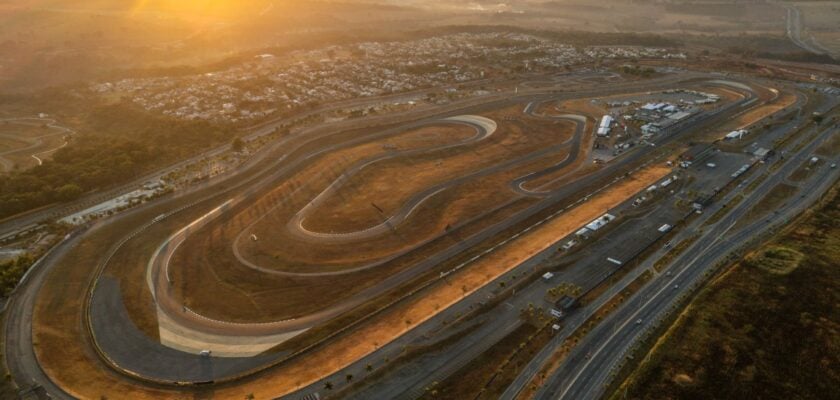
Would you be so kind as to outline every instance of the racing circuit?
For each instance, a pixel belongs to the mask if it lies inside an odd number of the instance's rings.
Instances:
[[[158,314],[161,340],[168,346],[195,353],[210,347],[218,356],[253,356],[294,335],[303,332],[307,327],[333,317],[394,287],[394,282],[386,281],[309,318],[295,318],[251,324],[234,324],[239,331],[259,332],[264,336],[221,336],[198,332],[189,328],[197,323],[204,325],[212,332],[220,331],[232,324],[203,316],[186,307],[187,321],[183,321],[185,308],[171,293],[172,274],[170,262],[174,254],[187,239],[189,233],[198,231],[222,215],[223,210],[233,208],[246,199],[242,197],[225,203],[197,219],[173,235],[160,246],[150,261],[146,276],[150,291],[155,294],[155,300],[160,307]],[[497,124],[492,120],[478,116],[457,116],[440,120],[445,124],[463,124],[475,129],[475,135],[455,143],[388,153],[361,160],[349,168],[297,212],[285,226],[289,234],[302,238],[308,242],[342,243],[365,240],[387,234],[405,222],[426,200],[439,193],[469,181],[496,173],[505,172],[510,168],[542,158],[572,146],[576,155],[584,132],[585,118],[581,116],[557,117],[552,119],[573,121],[573,134],[571,138],[543,149],[434,185],[412,196],[381,224],[354,232],[336,233],[311,232],[303,227],[306,214],[314,212],[328,197],[332,196],[356,174],[363,169],[385,160],[472,145],[489,138],[496,132]],[[244,257],[239,249],[243,239],[249,236],[254,226],[287,202],[283,202],[258,217],[248,226],[236,235],[232,247],[238,261],[255,272],[271,275],[315,278],[356,273],[379,266],[421,246],[430,240],[425,240],[393,255],[357,267],[329,272],[289,272],[259,266]],[[570,158],[567,154],[560,162],[547,168],[546,173],[559,171],[558,165],[567,165]],[[186,332],[192,336],[191,340],[183,340]],[[422,272],[419,268],[414,274]]]
[[[604,209],[586,210],[588,198],[597,194],[608,195],[612,186],[665,160],[669,153],[656,151],[671,144],[698,127],[710,126],[773,100],[770,89],[749,81],[735,82],[700,73],[638,84],[619,84],[563,95],[541,84],[520,95],[423,117],[318,134],[293,135],[280,141],[259,166],[207,189],[173,198],[165,204],[146,206],[94,228],[90,234],[107,236],[119,224],[138,226],[105,250],[81,247],[77,259],[86,259],[95,253],[103,257],[86,276],[67,279],[90,288],[81,308],[62,321],[82,317],[87,338],[106,368],[130,379],[162,385],[231,382],[279,373],[278,367],[299,361],[302,354],[323,349],[334,339],[351,337],[360,326],[374,326],[395,307],[424,296],[424,290],[454,274],[469,274],[472,261],[494,257],[495,250],[551,218],[561,219],[568,209],[600,216]],[[729,93],[724,103],[708,107],[653,139],[650,146],[641,146],[604,164],[594,164],[592,150],[598,120],[607,111],[588,104],[592,99],[677,88]],[[376,348],[354,348],[309,373],[314,379],[336,371]],[[413,319],[394,333],[393,340],[424,321]],[[482,286],[464,284],[458,297],[464,298]],[[500,274],[516,266],[499,263],[492,274]],[[441,303],[421,318],[429,318],[447,308]],[[45,299],[35,308],[36,315],[51,303]],[[58,287],[50,295],[57,299],[67,294]],[[36,350],[42,359],[50,350],[45,346]],[[50,334],[35,327],[35,336]],[[495,275],[482,276],[482,282],[490,282]],[[75,307],[72,301],[60,307]]]

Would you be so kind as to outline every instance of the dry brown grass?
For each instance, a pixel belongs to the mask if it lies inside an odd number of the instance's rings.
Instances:
[[[823,398],[837,387],[837,377],[828,366],[836,364],[838,351],[836,330],[830,327],[837,319],[836,300],[825,294],[836,291],[839,271],[835,266],[838,255],[838,204],[835,186],[817,206],[807,211],[792,224],[740,262],[723,267],[723,272],[694,296],[684,310],[638,347],[634,354],[637,363],[627,363],[617,376],[616,382],[606,391],[609,399],[634,398],[760,398],[764,399]],[[693,382],[689,385],[679,385],[680,375],[688,375]]]
[[[13,150],[25,147],[27,146],[27,142],[21,139],[16,138],[0,137],[0,152],[12,151]]]
[[[667,168],[651,167],[620,183],[587,202],[511,242],[496,252],[476,262],[465,271],[452,277],[447,284],[439,284],[430,288],[425,296],[404,303],[375,318],[350,335],[344,336],[304,357],[232,386],[205,393],[201,396],[216,398],[242,398],[249,393],[259,398],[272,398],[292,391],[301,386],[314,381],[347,365],[424,321],[465,295],[461,288],[465,287],[472,291],[482,286],[573,230],[668,173]],[[101,245],[109,241],[89,240],[71,252],[55,269],[47,282],[35,313],[34,334],[37,342],[36,351],[46,372],[59,384],[72,394],[81,398],[97,398],[103,395],[113,398],[127,397],[139,399],[181,398],[183,393],[144,387],[107,372],[82,343],[86,343],[80,324],[81,297],[88,280],[91,266],[80,268],[86,260],[96,260],[102,252]],[[106,229],[96,234],[105,237],[114,234]],[[138,215],[138,220],[147,219],[149,215]]]
[[[173,392],[137,387],[102,369],[102,364],[88,348],[88,342],[82,323],[82,302],[87,289],[91,273],[101,256],[106,252],[112,237],[117,233],[109,227],[92,233],[90,237],[68,252],[53,268],[40,293],[33,317],[33,336],[36,354],[45,372],[68,392],[78,398],[98,398],[106,393],[112,398],[145,398],[149,399],[177,395]],[[149,214],[141,214],[126,222],[137,224],[155,217]],[[141,298],[133,298],[138,304],[142,302]]]
[[[370,270],[337,277],[293,278],[270,276],[247,269],[230,257],[228,245],[238,233],[268,207],[257,203],[230,220],[198,233],[184,244],[172,262],[174,281],[183,283],[176,288],[176,296],[196,312],[215,318],[242,321],[267,321],[303,315],[334,304],[423,259],[423,255],[433,254],[521,209],[521,205],[489,217],[483,215],[489,210],[500,207],[504,208],[518,197],[507,188],[508,182],[529,172],[553,165],[567,154],[550,155],[454,187],[438,194],[424,203],[392,234],[353,243],[314,243],[285,234],[285,222],[300,205],[294,203],[266,219],[253,230],[261,239],[256,242],[248,240],[240,242],[240,249],[246,258],[262,266],[293,272],[334,271],[362,265],[405,250],[429,240],[435,240],[431,244],[388,263]],[[512,157],[535,150],[527,142],[528,133],[517,123],[501,126],[495,143],[487,145],[496,147],[500,157]],[[571,125],[551,122],[540,125],[548,142],[566,140],[571,133]],[[455,226],[468,221],[472,221],[456,235],[435,239],[445,231],[446,226]],[[517,106],[489,116],[506,122],[504,113],[513,114],[522,108]],[[315,299],[310,295],[313,291],[322,294]],[[481,155],[485,156],[491,150],[481,149]],[[470,162],[474,153],[466,152]],[[558,133],[558,127],[569,128]]]
[[[825,157],[831,157],[835,155],[840,154],[840,135],[834,135],[824,143],[817,148],[816,153],[817,155]]]
[[[796,96],[791,94],[786,93],[781,95],[778,99],[772,103],[754,109],[739,117],[736,121],[737,127],[736,129],[742,129],[748,127],[765,118],[779,111],[792,104],[796,101]]]
[[[352,178],[333,196],[312,212],[304,224],[307,229],[320,232],[345,232],[365,229],[383,222],[383,215],[371,205],[375,204],[384,211],[384,216],[392,215],[399,210],[409,197],[429,187],[542,149],[556,144],[569,138],[574,128],[567,122],[557,122],[528,119],[521,124],[500,120],[498,131],[490,138],[481,143],[422,154],[417,156],[387,160],[366,168]]]
[[[515,377],[522,365],[551,338],[549,328],[538,329],[533,325],[525,323],[466,365],[437,385],[430,385],[423,399],[448,399],[452,400],[469,399],[491,399],[498,398],[507,386]],[[489,384],[487,388],[483,386]],[[520,348],[522,344],[526,345]]]
[[[518,198],[505,186],[514,178],[555,162],[558,156],[550,155],[508,170],[503,171],[468,182],[440,193],[421,205],[406,222],[398,227],[395,234],[353,243],[311,243],[283,234],[284,219],[274,216],[266,220],[273,230],[256,233],[261,238],[270,238],[269,233],[275,232],[272,246],[280,246],[269,252],[257,246],[267,240],[241,242],[241,249],[248,259],[261,265],[294,272],[339,270],[390,255],[428,240],[436,241],[403,257],[373,269],[339,277],[289,278],[270,276],[247,269],[230,257],[228,246],[233,237],[247,224],[243,222],[229,221],[212,228],[209,232],[199,232],[184,244],[172,263],[174,281],[183,283],[176,288],[176,295],[192,309],[202,314],[216,318],[246,321],[279,319],[306,314],[336,303],[378,282],[397,271],[414,264],[428,255],[454,244],[459,240],[502,220],[526,204],[507,206]],[[466,221],[472,221],[456,235],[434,239],[443,233],[447,225],[455,226]],[[501,207],[504,211],[488,216],[484,215],[490,210]],[[313,291],[322,294],[313,300],[311,295]]]
[[[792,196],[798,191],[797,187],[784,183],[780,183],[771,190],[748,211],[736,224],[736,228],[745,227],[767,213],[767,210],[773,210],[778,208],[788,201],[790,201]]]

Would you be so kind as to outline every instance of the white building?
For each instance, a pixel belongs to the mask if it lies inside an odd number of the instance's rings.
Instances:
[[[744,129],[740,129],[742,130],[736,130],[731,132],[726,135],[725,134],[725,139],[728,140],[740,139],[745,135],[749,132],[748,131]]]
[[[641,130],[644,135],[650,135],[658,133],[660,130],[660,126],[654,123],[649,123],[642,126]]]
[[[597,131],[597,136],[605,136],[609,135],[610,130],[613,119],[610,115],[604,115],[601,120],[600,124]]]
[[[616,218],[616,217],[610,214],[604,214],[604,215],[586,225],[586,228],[592,231],[596,231],[604,226],[608,223]]]

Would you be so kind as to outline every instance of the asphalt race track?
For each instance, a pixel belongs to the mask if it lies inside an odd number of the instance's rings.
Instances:
[[[618,163],[583,178],[573,186],[569,185],[543,195],[545,200],[475,236],[410,268],[388,277],[377,285],[363,291],[334,307],[297,319],[255,324],[233,324],[204,317],[184,307],[167,296],[166,273],[168,259],[189,232],[197,230],[198,226],[180,232],[170,239],[163,257],[153,258],[150,264],[150,280],[159,309],[162,332],[167,331],[174,335],[202,338],[189,348],[169,341],[168,346],[179,348],[186,355],[187,363],[167,362],[172,365],[193,365],[189,373],[181,374],[190,378],[177,381],[205,382],[225,377],[226,372],[231,376],[243,373],[265,364],[265,359],[252,357],[247,361],[239,362],[240,357],[230,357],[243,352],[236,349],[235,343],[246,345],[265,337],[280,340],[286,335],[294,335],[357,306],[395,287],[420,273],[481,241],[530,217],[557,203],[566,201],[584,187],[600,181],[625,166],[640,161],[646,153],[640,151],[629,154]],[[551,118],[573,121],[577,127],[573,139],[543,151],[546,153],[568,147],[572,148],[571,156],[544,170],[519,178],[510,184],[514,188],[527,181],[555,171],[573,162],[580,149],[585,121],[581,116],[566,115]],[[151,366],[150,360],[131,357],[131,351],[108,357],[121,368],[151,379],[169,381],[174,380],[171,371],[162,371]],[[213,354],[234,359],[231,369],[202,367],[201,360],[195,361],[195,355],[205,347],[219,348]],[[501,170],[537,157],[543,154],[531,154],[458,179],[458,182]],[[401,209],[403,218],[421,201],[452,182],[447,182],[438,187],[433,187],[413,196],[411,201]],[[744,99],[708,115],[700,114],[693,119],[710,120],[716,115],[749,103],[753,98],[750,92],[744,92]],[[457,122],[472,123],[479,133],[471,140],[478,141],[491,134],[492,121],[475,124],[475,120],[466,119]],[[97,342],[108,341],[115,331],[93,323],[92,328]],[[113,298],[103,296],[110,292],[97,289],[91,303],[113,302]],[[532,115],[536,105],[547,100],[538,98],[528,104],[524,112]],[[656,144],[661,145],[676,139],[677,135],[663,135]],[[366,160],[349,169],[348,174],[358,171],[371,160]],[[109,318],[105,320],[129,322],[126,318]],[[166,350],[166,359],[179,353]],[[283,359],[283,354],[273,355],[273,361]],[[301,226],[303,218],[291,224]],[[111,347],[126,348],[127,343]],[[222,206],[226,208],[234,206],[227,202]],[[747,87],[729,84],[738,89]],[[226,345],[230,345],[230,352],[224,350]],[[153,346],[158,344],[150,342],[144,344]],[[119,336],[117,343],[125,338]],[[326,241],[335,237],[324,237]],[[91,316],[98,314],[92,310]],[[106,354],[105,346],[100,346]],[[157,354],[154,350],[147,354]],[[725,84],[718,81],[713,84]]]
[[[616,84],[606,89],[566,94],[540,89],[514,97],[461,108],[376,130],[355,138],[312,149],[306,148],[307,144],[330,137],[326,134],[295,145],[277,157],[266,157],[259,170],[243,180],[233,176],[219,183],[220,191],[208,186],[206,196],[189,204],[166,210],[159,219],[132,229],[125,237],[117,238],[110,254],[105,254],[92,279],[92,284],[84,315],[92,346],[106,366],[132,379],[160,384],[182,384],[193,385],[232,380],[264,370],[299,355],[291,351],[265,352],[270,348],[395,289],[435,267],[484,242],[537,217],[551,213],[602,189],[604,185],[658,160],[650,160],[654,145],[628,152],[602,168],[557,188],[528,190],[523,186],[530,181],[557,173],[582,160],[584,138],[593,133],[584,131],[590,116],[567,114],[551,116],[536,114],[534,110],[544,102],[623,93],[635,90],[651,90],[672,88],[677,85],[703,85],[724,86],[741,94],[743,98],[711,111],[701,112],[679,123],[653,140],[655,147],[678,141],[687,132],[715,125],[756,105],[756,96],[747,85],[704,74],[686,74],[679,78],[670,77],[636,86]],[[171,258],[189,237],[237,209],[245,208],[281,181],[321,155],[394,135],[406,130],[443,123],[468,125],[476,130],[476,135],[458,143],[390,152],[360,160],[347,166],[342,175],[312,197],[283,227],[290,235],[315,242],[352,243],[384,235],[403,224],[428,200],[444,190],[566,151],[568,155],[557,159],[550,166],[518,176],[505,185],[516,197],[536,199],[533,204],[409,266],[348,297],[337,304],[296,318],[248,323],[217,320],[202,315],[183,305],[172,293]],[[570,139],[435,184],[413,194],[380,224],[359,230],[343,232],[321,232],[307,227],[307,218],[353,176],[381,161],[478,143],[494,135],[497,122],[479,115],[487,111],[527,103],[523,113],[532,117],[571,122],[575,129]],[[156,251],[149,255],[145,281],[153,296],[161,335],[159,341],[148,337],[128,315],[119,281],[108,275],[110,258],[129,240],[148,240],[147,228],[170,218],[184,225],[166,238],[154,238]],[[14,376],[32,376],[60,398],[62,392],[42,373],[38,375],[35,357],[26,357],[26,337],[31,338],[31,331],[15,329],[31,323],[32,300],[13,303],[13,324],[7,324],[7,347]],[[336,271],[293,272],[271,268],[249,258],[239,248],[249,229],[273,210],[269,209],[249,225],[244,226],[228,246],[238,262],[259,274],[312,278],[341,276],[376,268],[426,245],[430,240],[413,243],[411,247],[366,264]],[[33,298],[46,274],[39,270],[23,290]],[[453,231],[513,204],[514,200],[499,205],[454,227]],[[188,209],[200,217],[187,219],[178,214]],[[125,216],[118,216],[101,224],[118,224]],[[213,349],[212,357],[198,355],[203,349]],[[508,327],[491,335],[502,335]],[[61,244],[69,247],[76,239]],[[443,231],[434,238],[451,234]],[[151,203],[140,210],[157,206]]]

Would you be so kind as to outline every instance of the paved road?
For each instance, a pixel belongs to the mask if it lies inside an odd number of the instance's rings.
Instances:
[[[553,341],[543,348],[523,369],[503,394],[501,399],[512,400],[519,394],[553,355],[563,345],[565,340],[606,302],[613,296],[621,291],[639,275],[650,268],[671,249],[661,248],[655,252],[644,262],[611,288],[606,296],[600,297],[594,303],[585,306],[565,320],[563,328],[556,336]],[[774,143],[794,130],[803,122],[802,112],[798,117],[778,126],[756,138],[754,143],[755,147],[772,147]],[[714,213],[714,209],[699,218],[694,220],[690,225],[680,229],[676,235],[670,241],[674,243],[679,243],[692,237]],[[824,112],[836,105],[836,101],[830,101],[825,104],[821,104],[816,110]],[[732,200],[738,193],[738,191],[731,191],[718,203],[725,204]],[[802,107],[805,99],[799,99],[794,107]],[[761,175],[762,171],[758,171],[750,177],[754,179]],[[715,186],[719,186],[719,183],[711,182]],[[724,168],[722,164],[717,168]],[[747,181],[741,185],[747,185]],[[766,170],[767,166],[762,169]]]
[[[693,288],[702,283],[712,268],[729,254],[769,228],[786,222],[808,207],[834,183],[840,174],[838,170],[824,167],[817,176],[801,189],[802,197],[777,210],[777,214],[771,218],[764,219],[742,228],[736,228],[736,224],[751,210],[753,205],[767,194],[810,157],[818,145],[837,132],[833,127],[822,132],[818,139],[802,149],[797,155],[786,160],[784,166],[761,184],[719,222],[715,224],[696,242],[671,264],[670,270],[675,271],[672,277],[660,275],[632,297],[618,310],[611,314],[578,345],[538,394],[537,398],[594,399],[600,397],[605,387],[610,381],[611,375],[632,346],[657,324],[672,307]]]
[[[385,288],[392,287],[397,284],[425,269],[459,253],[492,235],[516,223],[520,222],[532,214],[545,208],[548,204],[542,204],[537,208],[533,208],[527,213],[523,213],[502,223],[495,226],[491,230],[487,230],[481,234],[470,237],[458,245],[427,259],[416,266],[390,277],[380,285],[369,289],[358,295],[359,299],[369,298],[370,294],[380,292]],[[305,318],[300,318],[296,320],[284,321],[281,325],[288,328],[282,329],[299,329],[306,324],[310,324],[313,317],[319,320],[326,317],[333,316],[336,310],[328,310],[321,313],[317,313]],[[178,319],[189,317],[184,323],[189,323],[199,326],[219,325],[199,316],[185,315],[179,311],[178,313],[166,313],[172,315],[176,315]],[[532,95],[524,95],[519,98],[502,100],[503,104],[515,104],[534,97]],[[606,170],[585,179],[585,180],[594,181],[613,172]],[[331,150],[343,144],[336,144],[318,150],[316,154]],[[287,169],[294,167],[294,162],[277,171],[277,174],[285,173]],[[561,196],[568,196],[574,192],[573,188],[566,188]],[[260,324],[260,330],[272,329],[272,324]],[[626,159],[627,163],[638,160],[642,154]],[[175,304],[163,303],[168,305],[174,310],[181,310]],[[304,161],[314,156],[309,154],[298,159]],[[264,185],[276,178],[267,178],[264,183],[253,186]],[[345,302],[350,306],[357,304],[356,300]],[[494,101],[491,106],[496,107],[501,106]],[[340,309],[345,309],[348,305],[343,305]],[[390,130],[381,134],[389,134]],[[226,327],[230,324],[221,324]],[[420,121],[421,124],[428,123]],[[554,203],[559,199],[555,198]]]
[[[49,137],[61,135],[71,135],[77,132],[69,128],[58,125],[54,119],[46,118],[8,118],[6,119],[0,119],[1,123],[10,123],[33,126],[39,126],[44,125],[48,128],[59,132],[32,137],[23,137],[11,134],[0,134],[0,136],[27,143],[26,147],[8,150],[0,153],[0,162],[6,171],[10,171],[15,164],[4,156],[22,153],[26,153],[36,149],[43,145],[43,139]],[[38,165],[42,165],[42,159],[36,156],[53,152],[65,146],[67,142],[55,148],[28,154],[37,161]],[[1,237],[3,232],[0,232]]]
[[[810,43],[802,38],[803,25],[800,11],[796,6],[792,6],[787,6],[786,31],[789,38],[795,45],[809,52],[820,55],[829,53],[825,48],[818,44],[812,36]]]
[[[37,224],[50,219],[58,219],[102,202],[130,192],[141,186],[145,182],[157,180],[171,172],[206,158],[215,156],[229,150],[230,144],[225,144],[169,166],[152,172],[117,187],[93,193],[73,202],[56,204],[8,218],[0,221],[0,237],[19,230],[33,227]],[[284,116],[270,120],[243,130],[245,140],[252,140],[272,133],[276,127],[307,119],[312,116],[337,110],[384,102],[398,102],[414,99],[435,89],[425,89],[417,91],[372,98],[352,99],[335,102],[291,116]],[[440,113],[439,107],[430,109],[411,110],[359,120],[352,119],[330,124],[321,124],[313,128],[300,129],[279,142],[283,142],[306,136],[326,135],[341,131],[383,124],[387,121],[397,122],[401,120],[418,119],[426,116]],[[501,92],[485,96],[458,101],[448,104],[447,108],[455,110],[512,97],[510,92]],[[703,75],[695,73],[685,73],[678,76],[669,76],[645,82],[649,85],[660,86],[697,79]],[[514,80],[504,79],[490,79],[473,82],[469,86],[505,82],[514,83],[521,82],[521,77]],[[553,87],[518,91],[521,97],[558,90]],[[616,90],[644,87],[638,83],[614,83],[609,89]],[[606,91],[600,89],[577,92],[582,96],[589,95],[597,96]],[[248,163],[254,164],[261,160],[261,156],[272,152],[267,148]],[[14,118],[9,121],[25,120],[38,120],[35,118]],[[248,168],[242,167],[236,173]],[[457,115],[456,111],[450,115]]]
[[[127,182],[120,186],[92,193],[72,202],[55,204],[0,220],[0,237],[24,229],[28,229],[44,221],[64,217],[94,205],[130,192],[141,186],[146,182],[157,180],[166,175],[187,165],[193,164],[203,159],[221,154],[230,149],[230,144],[224,144]],[[433,88],[370,98],[356,98],[338,101],[301,112],[291,116],[283,115],[243,129],[243,139],[252,140],[273,133],[275,128],[305,120],[310,117],[337,110],[389,102],[403,102],[421,97],[437,89]],[[440,114],[440,109],[436,107],[422,109],[415,109],[357,120],[353,119],[306,128],[300,128],[278,142],[283,142],[306,136],[328,135],[336,132],[384,124],[388,121],[401,121],[421,118],[425,115]],[[454,101],[446,106],[452,110],[507,98],[510,92],[501,92],[475,98]],[[501,83],[518,83],[522,78],[511,79],[505,78],[489,78],[468,83],[469,87]],[[665,77],[655,81],[664,85],[669,82],[677,82],[697,77],[697,74],[685,74],[681,77]],[[266,154],[271,153],[271,149],[265,149],[248,162],[253,165]],[[9,118],[1,121],[40,121],[40,118]],[[521,95],[545,92],[552,88],[521,91]],[[65,129],[75,134],[76,131],[56,125],[52,128]],[[628,84],[616,84],[616,89]],[[54,125],[56,121],[45,119],[49,123]],[[240,167],[236,173],[248,168]]]
[[[272,335],[305,328],[355,306],[377,294],[390,289],[430,267],[456,255],[481,241],[488,236],[497,233],[528,216],[524,215],[499,224],[479,235],[470,238],[457,245],[426,259],[413,267],[391,276],[379,284],[360,293],[332,308],[300,318],[269,323],[251,324],[232,324],[222,321],[214,321],[188,311],[184,313],[181,306],[171,301],[169,296],[165,296],[170,287],[164,283],[166,275],[159,272],[152,271],[153,280],[162,282],[156,286],[157,301],[173,322],[185,327],[191,326],[218,333],[225,332],[234,335]],[[120,367],[137,373],[146,372],[140,375],[156,379],[169,379],[163,375],[167,370],[154,370],[145,366],[149,359],[133,357],[122,353]],[[102,329],[96,331],[97,342],[115,342],[124,341],[127,336],[114,337],[115,332],[130,331],[130,327],[122,330]],[[104,292],[96,291],[93,303],[110,302],[112,298],[99,295]],[[166,260],[178,246],[166,246],[167,251],[156,260]],[[151,264],[158,271],[165,271],[166,263],[158,261]],[[194,229],[191,229],[178,234],[184,236]],[[256,358],[253,363],[265,363]],[[115,322],[123,319],[110,317]],[[319,152],[329,150],[321,148]],[[120,346],[109,346],[109,348],[115,348]],[[138,367],[132,367],[136,362]]]
[[[463,176],[429,187],[414,195],[404,203],[398,211],[388,217],[385,222],[365,229],[351,232],[316,232],[305,228],[305,221],[308,215],[314,212],[348,181],[362,170],[378,162],[403,157],[408,157],[425,153],[460,147],[480,142],[493,135],[497,128],[496,121],[478,116],[471,116],[463,115],[444,119],[436,122],[440,124],[453,123],[462,124],[472,127],[476,130],[476,135],[470,138],[456,143],[390,152],[359,161],[345,169],[339,177],[300,210],[289,222],[287,226],[292,233],[306,237],[329,241],[353,241],[378,236],[388,232],[400,224],[422,203],[429,198],[445,189],[452,187],[471,179],[504,169],[507,165],[499,164],[479,172]],[[580,129],[576,132],[580,135]],[[532,156],[525,160],[531,160]]]
[[[230,144],[224,144],[168,166],[148,173],[117,187],[95,192],[73,202],[56,204],[14,216],[0,221],[0,237],[22,229],[27,229],[46,220],[61,218],[102,202],[130,192],[150,181],[155,181],[180,168],[223,153],[230,149]],[[384,102],[396,102],[415,98],[429,91],[424,90],[372,98],[352,99],[332,103],[291,116],[283,116],[243,129],[244,140],[252,140],[273,133],[275,128],[307,119],[312,116],[337,110]],[[349,124],[362,125],[371,121],[380,121],[384,119],[410,115],[414,110],[361,120],[347,120],[336,123],[320,125],[314,128],[300,129],[280,141],[286,141],[315,134],[331,127],[333,132],[346,129]],[[38,118],[13,118],[0,121],[19,122],[42,121]],[[70,129],[56,125],[52,119],[45,119],[53,128],[66,130],[72,133],[77,133]],[[271,151],[262,151],[250,163],[252,164]]]
[[[37,296],[36,288],[40,287],[49,270],[40,266],[44,264],[48,264],[61,257],[71,248],[80,242],[81,236],[77,234],[56,246],[43,258],[31,268],[25,279],[12,295],[6,307],[7,311],[4,322],[5,335],[4,352],[7,367],[20,389],[32,387],[42,387],[55,399],[73,399],[47,377],[37,361],[32,340],[32,316]]]
[[[497,342],[500,336],[493,334],[484,334],[482,330],[473,337],[464,340],[468,347],[476,349],[462,354],[457,351],[447,351],[422,363],[421,370],[434,372],[418,372],[413,366],[406,367],[407,371],[402,370],[395,372],[396,376],[390,376],[386,379],[379,379],[377,384],[353,395],[353,398],[411,398],[422,392],[421,389],[435,381],[441,381],[458,368],[451,367],[464,365],[473,358],[475,351],[488,348]],[[502,317],[506,306],[517,310],[526,306],[528,302],[540,303],[548,286],[538,283],[520,291],[504,305],[497,308],[500,318],[491,320],[486,327],[489,331],[506,331],[506,320]],[[580,282],[586,287],[596,284],[604,276],[595,268],[577,269],[571,274],[560,273],[556,279],[558,281]],[[552,253],[556,253],[561,242],[511,271],[519,274],[532,268]],[[470,297],[446,312],[450,314],[463,312],[469,305],[488,293],[484,292],[478,297]],[[589,263],[600,261],[604,252],[609,251],[609,246],[603,249],[595,250],[596,256]],[[656,223],[654,217],[644,222],[656,225],[650,231],[654,231],[662,222]],[[332,382],[341,381],[341,373],[326,379]],[[311,393],[319,389],[316,384],[300,393]],[[346,372],[364,374],[363,370],[356,371],[349,367]],[[402,345],[409,343],[400,338],[395,344]],[[622,287],[613,287],[610,292],[617,293]],[[632,281],[630,276],[622,286]],[[604,303],[609,297],[597,300]],[[381,353],[379,359],[385,356],[389,353]],[[635,225],[641,227],[644,223]],[[416,330],[423,332],[423,328]],[[615,239],[619,242],[623,239]],[[410,332],[408,336],[415,332]]]
[[[449,252],[440,254],[440,257],[434,257],[428,261],[432,264],[437,263],[450,257],[477,243],[484,238],[478,238],[475,242],[467,241],[462,245],[465,247],[454,248]],[[31,304],[27,304],[13,303],[13,308],[20,308],[23,312],[23,320],[9,325],[22,326],[31,321]],[[41,377],[26,369],[19,369],[23,375],[16,375],[16,379],[23,380],[35,379],[40,381]],[[10,333],[18,338],[31,338],[31,331],[18,329],[13,326],[10,326]],[[33,295],[40,285],[33,279],[31,284],[25,285],[21,290],[27,294],[25,296]],[[696,79],[698,76],[690,77],[676,78],[669,80],[663,80],[663,85],[667,83],[672,84],[688,79]],[[566,196],[573,192],[570,187],[569,190],[559,194],[555,201],[563,196]],[[598,95],[598,93],[606,93],[606,89],[599,90],[584,94],[591,95]],[[121,220],[119,217],[112,220],[103,221],[104,224],[116,223]],[[510,101],[520,101],[534,95],[524,95]],[[619,88],[631,88],[634,86],[629,86],[614,85],[617,87],[610,87],[610,91]],[[47,262],[41,269],[46,273],[51,262]],[[628,161],[637,160],[640,157],[629,157]],[[49,387],[49,382],[46,381],[42,383],[45,387]],[[8,338],[8,342],[15,342],[16,338]],[[151,204],[147,207],[155,207],[157,204]],[[650,82],[645,82],[645,85],[650,85]],[[518,222],[512,220],[510,224]],[[506,225],[499,228],[504,229]],[[208,184],[208,188],[213,185]],[[28,310],[29,316],[27,317],[27,310]]]
[[[641,232],[654,232],[664,221],[671,222],[676,217],[666,202],[662,202],[645,212],[623,220],[614,230],[576,255],[574,264],[555,272],[555,277],[549,282],[537,280],[523,287],[502,303],[478,317],[481,322],[478,329],[452,345],[442,348],[390,373],[374,382],[368,387],[349,396],[354,399],[377,398],[418,398],[425,388],[435,382],[441,382],[482,353],[490,349],[522,323],[519,311],[533,305],[537,307],[551,307],[544,299],[546,291],[560,282],[572,282],[588,288],[597,284],[609,270],[615,270],[614,265],[607,265],[604,255],[614,252],[619,247],[632,252],[636,246],[643,247],[646,243],[638,241],[629,247],[619,244]],[[516,267],[512,273],[522,276],[557,254],[563,240],[559,240],[553,246]],[[617,215],[638,210],[628,201],[609,211]],[[489,285],[488,290],[466,301],[474,305],[493,293],[494,285]],[[421,340],[413,345],[427,344],[433,340]],[[444,336],[440,332],[429,337]],[[441,332],[447,332],[444,326]]]

